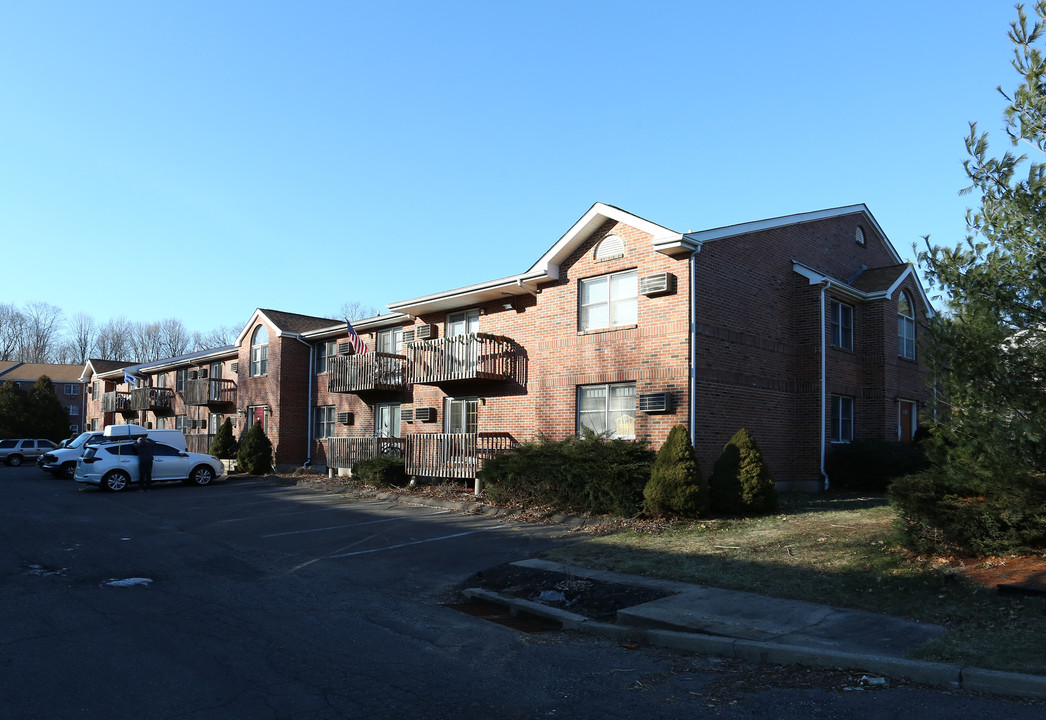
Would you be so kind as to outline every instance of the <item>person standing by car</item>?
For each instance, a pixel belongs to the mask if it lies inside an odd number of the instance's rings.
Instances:
[[[139,464],[139,479],[144,490],[150,489],[152,481],[152,473],[155,441],[147,436],[141,436],[135,441]]]

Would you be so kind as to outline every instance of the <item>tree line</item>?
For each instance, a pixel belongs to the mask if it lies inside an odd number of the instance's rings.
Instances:
[[[123,317],[112,318],[103,322],[84,312],[68,316],[59,307],[43,301],[30,301],[20,306],[0,302],[0,361],[17,361],[29,363],[84,364],[90,358],[142,363],[232,344],[242,327],[238,326],[222,326],[206,332],[190,331],[177,317],[151,322],[132,322]],[[375,308],[350,300],[331,316],[352,320],[375,315]]]

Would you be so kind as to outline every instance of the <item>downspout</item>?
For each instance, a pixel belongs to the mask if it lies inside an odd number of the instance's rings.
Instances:
[[[825,295],[826,291],[831,285],[830,280],[824,279],[821,284],[820,297],[820,382],[821,386],[820,399],[820,472],[823,479],[823,488],[826,492],[830,486],[830,481],[825,468],[826,450],[826,425],[824,421],[826,414],[826,394],[827,390],[826,367],[826,352]]]
[[[696,289],[696,258],[699,248],[692,251],[690,256],[689,279],[690,288],[688,306],[689,333],[688,340],[690,347],[690,358],[688,374],[688,393],[689,399],[688,420],[690,436],[692,446],[696,448],[696,400],[694,395],[696,387],[696,373],[697,351],[695,317]]]

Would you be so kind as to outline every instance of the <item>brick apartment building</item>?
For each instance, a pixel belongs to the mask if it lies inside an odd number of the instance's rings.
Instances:
[[[28,363],[17,361],[0,361],[0,383],[11,382],[18,386],[23,392],[29,393],[41,376],[47,376],[53,383],[56,396],[69,415],[69,430],[71,434],[77,434],[81,431],[86,411],[84,385],[80,380],[81,366],[68,364]]]
[[[260,422],[275,446],[276,465],[348,468],[355,460],[387,451],[403,455],[409,473],[424,477],[473,478],[484,457],[541,433],[558,439],[588,428],[620,437],[649,439],[656,448],[676,423],[688,426],[706,473],[731,435],[744,426],[756,436],[779,485],[813,490],[822,487],[824,459],[834,445],[860,438],[910,441],[929,396],[918,346],[921,324],[933,313],[912,266],[903,262],[865,205],[857,205],[681,234],[608,205],[596,204],[526,271],[508,277],[389,304],[390,313],[352,323],[367,352],[355,352],[345,322],[258,308],[232,346],[134,366],[91,360],[83,372],[91,388],[87,412],[93,427],[128,421],[184,429],[193,449],[204,450],[223,418],[232,417],[237,434]]]

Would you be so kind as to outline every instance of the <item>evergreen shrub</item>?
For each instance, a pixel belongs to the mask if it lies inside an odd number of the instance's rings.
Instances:
[[[268,474],[272,471],[273,450],[271,442],[262,428],[261,423],[254,423],[246,434],[240,445],[236,455],[238,468],[247,473],[255,475]]]
[[[676,425],[657,454],[652,467],[650,479],[644,488],[644,513],[656,517],[672,517],[695,518],[707,512],[709,501],[708,486],[700,470],[686,426]]]
[[[747,429],[741,428],[727,444],[715,464],[709,482],[712,511],[720,514],[746,516],[771,514],[778,510],[778,496],[771,474],[755,441]]]
[[[879,492],[885,491],[893,479],[924,470],[928,465],[925,455],[920,447],[894,441],[872,440],[858,440],[834,447],[826,459],[825,467],[832,488],[843,490],[857,490]]]
[[[231,459],[236,453],[237,447],[230,418],[226,418],[218,430],[211,442],[209,449],[210,454],[222,459]]]
[[[404,468],[404,460],[398,456],[383,455],[358,461],[352,467],[352,477],[365,484],[376,487],[388,487],[393,486],[402,487],[408,484],[408,477]]]

